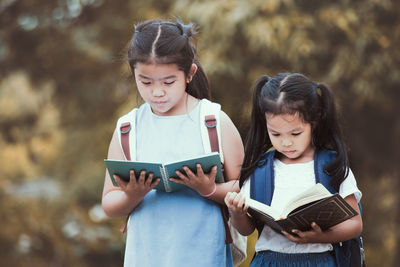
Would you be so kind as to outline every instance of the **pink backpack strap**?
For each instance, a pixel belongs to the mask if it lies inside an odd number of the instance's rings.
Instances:
[[[216,126],[217,124],[216,119],[214,115],[209,115],[205,116],[205,124],[207,128],[212,152],[219,152],[219,145],[217,131]]]
[[[129,122],[124,122],[126,123],[122,123],[120,127],[121,138],[121,142],[122,148],[124,152],[126,158],[129,162],[131,159],[130,155],[129,140],[129,133],[131,130],[131,123]]]
[[[207,128],[212,152],[220,152],[219,149],[219,144],[216,126],[218,124],[214,115],[206,115],[205,118],[205,124]],[[229,217],[229,213],[227,207],[222,205],[221,206],[221,210],[223,218],[225,229],[226,238],[225,239],[225,243],[228,244],[233,242],[231,233],[230,232],[228,222]]]
[[[121,139],[121,145],[126,158],[129,162],[131,159],[130,155],[129,138],[129,134],[132,128],[131,127],[131,123],[129,122],[124,122],[126,123],[122,123],[120,127]],[[126,219],[124,224],[120,229],[120,231],[123,233],[127,232],[126,231],[129,218],[130,214],[126,217]]]

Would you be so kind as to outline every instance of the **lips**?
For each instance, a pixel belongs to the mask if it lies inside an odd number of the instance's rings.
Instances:
[[[292,151],[284,151],[284,154],[291,155],[295,153],[297,151],[294,150],[290,150]]]
[[[154,101],[152,102],[156,105],[163,105],[167,103],[167,101]]]

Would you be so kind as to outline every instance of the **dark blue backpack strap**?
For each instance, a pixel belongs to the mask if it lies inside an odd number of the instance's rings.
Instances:
[[[327,175],[324,169],[331,161],[335,159],[335,155],[336,153],[335,151],[325,150],[321,150],[317,151],[317,149],[314,154],[314,170],[316,181],[316,183],[320,183],[332,193],[333,194],[338,192],[330,185],[331,177]]]
[[[362,241],[361,236],[353,239],[338,243],[333,243],[333,248],[335,253],[336,261],[339,267],[362,266],[363,256]],[[319,151],[315,151],[314,162],[314,169],[317,183],[321,183],[326,188],[333,194],[338,192],[330,185],[331,177],[323,170],[331,161],[335,159],[336,153],[335,151],[325,150],[321,150]],[[359,208],[361,214],[361,205],[362,204],[358,203]]]
[[[271,204],[273,194],[274,190],[274,173],[273,162],[275,153],[275,149],[270,151],[265,153],[264,154],[261,159],[257,164],[258,166],[250,177],[250,198],[269,205]],[[259,236],[263,228],[264,224],[256,221],[255,223]]]

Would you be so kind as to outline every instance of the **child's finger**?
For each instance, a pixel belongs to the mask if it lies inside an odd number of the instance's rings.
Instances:
[[[134,170],[131,169],[130,172],[130,178],[129,183],[133,184],[134,185],[137,183],[135,171],[134,173]]]
[[[204,172],[202,168],[201,164],[196,164],[196,170],[197,176],[203,176],[204,174]]]
[[[150,186],[153,179],[154,174],[153,173],[149,173],[149,174],[146,180],[145,179],[145,184],[146,186]]]
[[[172,178],[171,176],[170,180],[181,184],[184,184],[189,180],[187,176],[182,173],[178,170],[175,172],[176,174],[180,179]]]
[[[233,206],[232,205],[233,200],[235,196],[236,192],[229,192],[226,194],[225,201],[226,205],[229,207]]]
[[[224,199],[224,203],[227,204],[225,205],[229,207],[229,203],[230,195],[231,192],[228,192],[225,197]]]
[[[183,166],[183,169],[188,177],[191,178],[195,176],[195,174],[190,170],[191,169],[186,166]]]
[[[239,204],[242,197],[241,194],[239,194],[235,192],[235,196],[233,200],[233,204],[237,207],[240,207]]]
[[[153,180],[150,186],[150,189],[154,189],[158,184],[160,182],[160,178],[157,178]]]
[[[182,177],[182,179],[178,179],[170,177],[169,180],[176,183],[180,184],[184,184],[185,186],[186,182]]]
[[[237,195],[240,195],[240,199],[238,205],[238,207],[242,208],[243,210],[245,206],[245,202],[246,198],[242,195],[240,193]]]
[[[243,211],[247,213],[248,209],[248,205],[246,204],[244,204]]]
[[[142,170],[140,173],[139,177],[138,182],[140,185],[143,185],[145,181],[145,177],[146,171]]]
[[[289,232],[283,231],[281,232],[285,235],[286,239],[287,237],[290,241],[298,243],[300,240],[300,238],[296,237],[292,234],[287,233]],[[296,233],[294,232],[296,231],[292,230],[293,233]]]
[[[290,231],[299,237],[296,237],[296,241],[294,242],[300,242],[303,237],[305,237],[305,233],[297,229],[292,229],[294,230]]]
[[[209,177],[215,179],[217,172],[217,166],[213,166],[209,175]]]
[[[312,222],[311,226],[314,231],[318,232],[322,232],[322,229],[314,222]]]
[[[113,176],[119,187],[123,190],[125,190],[127,183],[128,182],[126,182],[119,177],[118,175],[114,174]]]

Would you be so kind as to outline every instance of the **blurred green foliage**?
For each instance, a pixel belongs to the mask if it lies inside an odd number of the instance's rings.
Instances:
[[[224,1],[150,0],[123,1],[89,0],[1,0],[0,5],[0,222],[0,266],[122,266],[124,237],[117,231],[123,220],[108,220],[102,212],[100,205],[105,168],[103,163],[116,120],[122,114],[141,103],[125,59],[126,48],[134,29],[134,24],[146,19],[157,18],[170,19],[179,18],[185,22],[195,22],[199,27],[197,46],[201,61],[210,79],[214,100],[220,102],[245,139],[250,113],[251,89],[256,79],[263,74],[274,75],[279,72],[300,72],[331,87],[339,104],[350,153],[352,167],[363,195],[364,240],[368,266],[394,266],[400,254],[399,241],[400,210],[398,206],[399,175],[400,97],[400,2],[387,0],[320,1],[310,0],[228,0]]]

